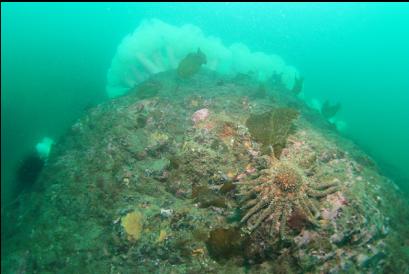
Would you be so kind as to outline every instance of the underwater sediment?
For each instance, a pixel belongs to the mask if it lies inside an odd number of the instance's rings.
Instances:
[[[283,85],[261,84],[245,74],[226,76],[202,68],[188,77],[179,78],[177,69],[156,74],[134,88],[128,94],[97,106],[76,122],[56,144],[33,191],[22,193],[12,207],[4,213],[11,226],[1,234],[8,251],[2,255],[2,273],[90,273],[402,273],[408,270],[409,205],[389,179],[380,175],[375,163],[354,144],[340,136],[322,115],[308,107]]]

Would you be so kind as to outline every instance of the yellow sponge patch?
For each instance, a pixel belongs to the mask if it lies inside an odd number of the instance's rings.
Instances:
[[[141,213],[137,211],[134,211],[129,213],[125,216],[121,218],[121,224],[122,226],[125,230],[128,236],[128,240],[131,241],[136,241],[140,239],[142,230],[143,228],[143,217]]]

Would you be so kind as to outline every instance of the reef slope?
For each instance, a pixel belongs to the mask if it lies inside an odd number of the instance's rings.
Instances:
[[[342,137],[316,112],[310,109],[290,91],[279,85],[259,84],[248,75],[225,77],[204,69],[187,79],[178,79],[176,70],[157,74],[126,95],[95,107],[75,123],[56,145],[34,191],[21,194],[15,204],[3,213],[10,224],[2,234],[2,272],[7,273],[101,273],[403,273],[408,270],[409,209],[407,202],[391,180],[380,175],[375,163],[351,142]],[[248,118],[284,108],[297,110],[298,115],[274,120],[274,127],[280,135],[280,154],[267,144],[259,143],[247,126]],[[285,130],[280,129],[280,121],[286,121]]]

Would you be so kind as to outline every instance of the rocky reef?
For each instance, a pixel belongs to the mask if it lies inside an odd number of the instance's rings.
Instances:
[[[321,114],[307,107],[296,95],[298,88],[293,92],[280,88],[279,78],[260,84],[249,75],[223,76],[200,67],[200,62],[187,64],[188,68],[156,74],[123,96],[97,106],[76,122],[56,144],[32,191],[21,193],[15,203],[4,214],[9,224],[2,233],[2,273],[302,273],[405,273],[409,266],[409,206],[407,200],[389,179],[382,176],[371,159],[351,142],[345,139],[332,129]]]

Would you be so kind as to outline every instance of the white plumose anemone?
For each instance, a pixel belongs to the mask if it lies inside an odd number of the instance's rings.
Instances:
[[[200,28],[189,24],[179,27],[168,24],[156,19],[145,20],[133,33],[126,36],[119,45],[108,72],[107,79],[107,92],[110,98],[122,95],[137,84],[145,80],[152,74],[176,68],[180,60],[184,58],[188,53],[195,51],[199,48],[206,54],[207,60],[206,67],[222,74],[254,73],[259,80],[265,80],[274,73],[281,74],[285,85],[291,89],[294,80],[299,74],[294,67],[286,65],[282,58],[276,55],[271,55],[261,52],[252,52],[245,44],[235,43],[227,47],[217,38],[204,35]]]

